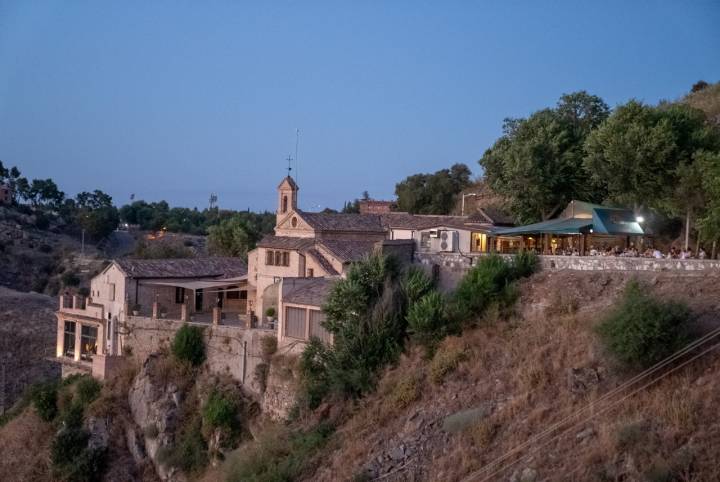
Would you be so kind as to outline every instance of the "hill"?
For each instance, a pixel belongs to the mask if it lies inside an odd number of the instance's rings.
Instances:
[[[484,326],[446,340],[432,361],[424,359],[421,350],[412,350],[384,375],[376,392],[349,409],[349,417],[334,434],[317,472],[306,476],[305,480],[460,481],[574,411],[588,405],[633,375],[620,369],[604,352],[593,329],[601,315],[612,305],[632,275],[628,273],[543,272],[524,282],[516,314],[507,322],[485,321]],[[712,354],[621,403],[616,409],[578,426],[546,446],[532,444],[521,454],[527,458],[486,480],[717,480],[719,473],[716,464],[720,442],[720,422],[715,421],[713,408],[720,400],[720,385],[714,377],[720,368],[720,358]],[[696,328],[720,325],[720,290],[715,279],[664,274],[640,276],[657,296],[686,301],[696,314]]]

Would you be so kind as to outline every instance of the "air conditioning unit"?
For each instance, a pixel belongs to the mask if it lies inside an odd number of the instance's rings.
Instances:
[[[437,237],[433,238],[431,244],[431,250],[438,252],[454,252],[458,243],[458,232],[449,230],[438,230]]]
[[[429,234],[430,238],[439,238],[440,236],[440,231],[436,229],[433,229],[429,231]]]

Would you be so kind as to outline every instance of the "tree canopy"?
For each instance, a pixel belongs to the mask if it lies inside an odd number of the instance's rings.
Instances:
[[[397,196],[397,205],[399,210],[417,214],[449,214],[455,204],[456,199],[459,193],[470,184],[471,171],[465,164],[457,163],[449,169],[443,169],[431,174],[416,174],[408,177],[396,185],[395,192]]]
[[[600,199],[601,193],[590,183],[583,162],[583,145],[590,132],[607,118],[609,110],[606,104],[598,97],[583,91],[563,95],[555,108],[549,108],[536,112],[526,119],[505,119],[503,127],[503,134],[479,161],[484,170],[487,181],[493,190],[509,199],[509,208],[520,222],[531,222],[547,219],[572,199],[595,201]]]

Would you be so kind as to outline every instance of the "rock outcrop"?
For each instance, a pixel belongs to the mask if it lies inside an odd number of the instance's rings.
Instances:
[[[172,382],[164,380],[154,372],[155,365],[160,362],[160,356],[152,355],[146,360],[138,374],[135,378],[128,394],[128,399],[131,412],[136,427],[128,427],[126,436],[129,449],[139,466],[143,461],[144,457],[148,457],[155,467],[158,475],[163,481],[184,481],[185,477],[175,469],[164,465],[159,456],[163,448],[171,446],[180,421],[180,410],[183,397],[179,387]]]

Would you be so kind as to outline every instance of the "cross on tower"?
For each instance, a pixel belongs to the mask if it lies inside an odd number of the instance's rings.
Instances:
[[[287,168],[288,172],[288,176],[289,178],[292,169],[291,164],[291,163],[293,159],[291,155],[288,155],[287,159],[286,159],[288,162],[288,166]]]

